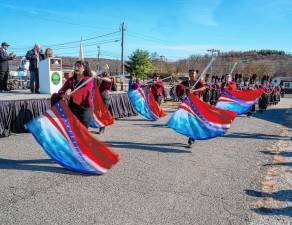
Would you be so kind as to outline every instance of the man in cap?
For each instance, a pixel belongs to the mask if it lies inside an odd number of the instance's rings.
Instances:
[[[45,58],[44,54],[42,52],[40,44],[35,44],[34,48],[32,50],[28,51],[26,55],[26,59],[29,60],[30,64],[29,66],[30,76],[30,85],[31,93],[40,93],[39,90],[39,72],[38,70],[39,62]]]
[[[7,87],[7,82],[9,74],[9,60],[13,60],[16,56],[12,53],[8,54],[7,51],[8,47],[10,46],[7,42],[3,42],[1,45],[0,52],[0,92],[5,91],[9,91]]]

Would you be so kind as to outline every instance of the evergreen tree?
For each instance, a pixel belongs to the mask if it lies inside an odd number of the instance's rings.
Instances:
[[[129,61],[127,61],[126,68],[127,72],[132,73],[130,74],[135,74],[135,76],[143,80],[147,78],[147,74],[151,74],[149,73],[153,72],[154,68],[149,52],[137,49],[136,51],[132,53],[133,54],[129,57]]]

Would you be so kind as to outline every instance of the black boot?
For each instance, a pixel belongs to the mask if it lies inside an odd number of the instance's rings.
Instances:
[[[194,145],[195,140],[191,138],[190,139],[189,137],[188,142],[187,148],[192,148],[193,143]]]
[[[249,118],[254,114],[252,112],[248,112],[247,115],[248,119]]]
[[[105,130],[105,127],[100,127],[99,132],[99,134],[103,134]]]

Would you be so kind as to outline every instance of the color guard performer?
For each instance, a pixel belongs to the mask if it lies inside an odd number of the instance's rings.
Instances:
[[[150,85],[151,90],[155,100],[158,104],[159,105],[161,105],[162,100],[166,98],[166,94],[164,86],[163,81],[160,80],[159,74],[155,73],[154,72],[153,79],[153,83],[151,84]]]
[[[186,92],[186,95],[190,95],[191,94],[200,99],[201,99],[205,90],[206,90],[205,83],[203,80],[199,80],[198,83],[196,79],[199,72],[192,69],[190,69],[189,72],[189,79],[180,83],[181,84],[177,87],[184,88]],[[188,148],[191,148],[195,140],[191,138],[189,138],[188,141]],[[195,85],[194,89],[191,88]]]
[[[72,95],[71,93],[89,79],[91,79],[92,74],[88,63],[83,61],[76,61],[74,67],[74,71],[73,76],[68,79],[64,84],[62,88],[56,93],[52,95],[51,100],[51,104],[53,105],[62,99],[67,100],[69,107],[73,113],[80,121],[85,127],[89,127],[90,121],[93,115],[93,82],[89,82],[84,86],[74,93]]]
[[[109,109],[110,101],[110,92],[112,89],[112,81],[108,72],[103,72],[101,77],[98,76],[97,78],[99,82],[99,88],[100,94],[104,103],[107,108],[108,109]],[[101,127],[99,131],[99,134],[103,134],[105,130],[105,127]]]

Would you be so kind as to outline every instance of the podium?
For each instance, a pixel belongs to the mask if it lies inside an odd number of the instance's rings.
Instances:
[[[60,58],[46,58],[46,59],[39,62],[39,84],[40,88],[39,89],[40,93],[45,94],[52,94],[58,92],[59,90],[62,86],[62,59]]]

